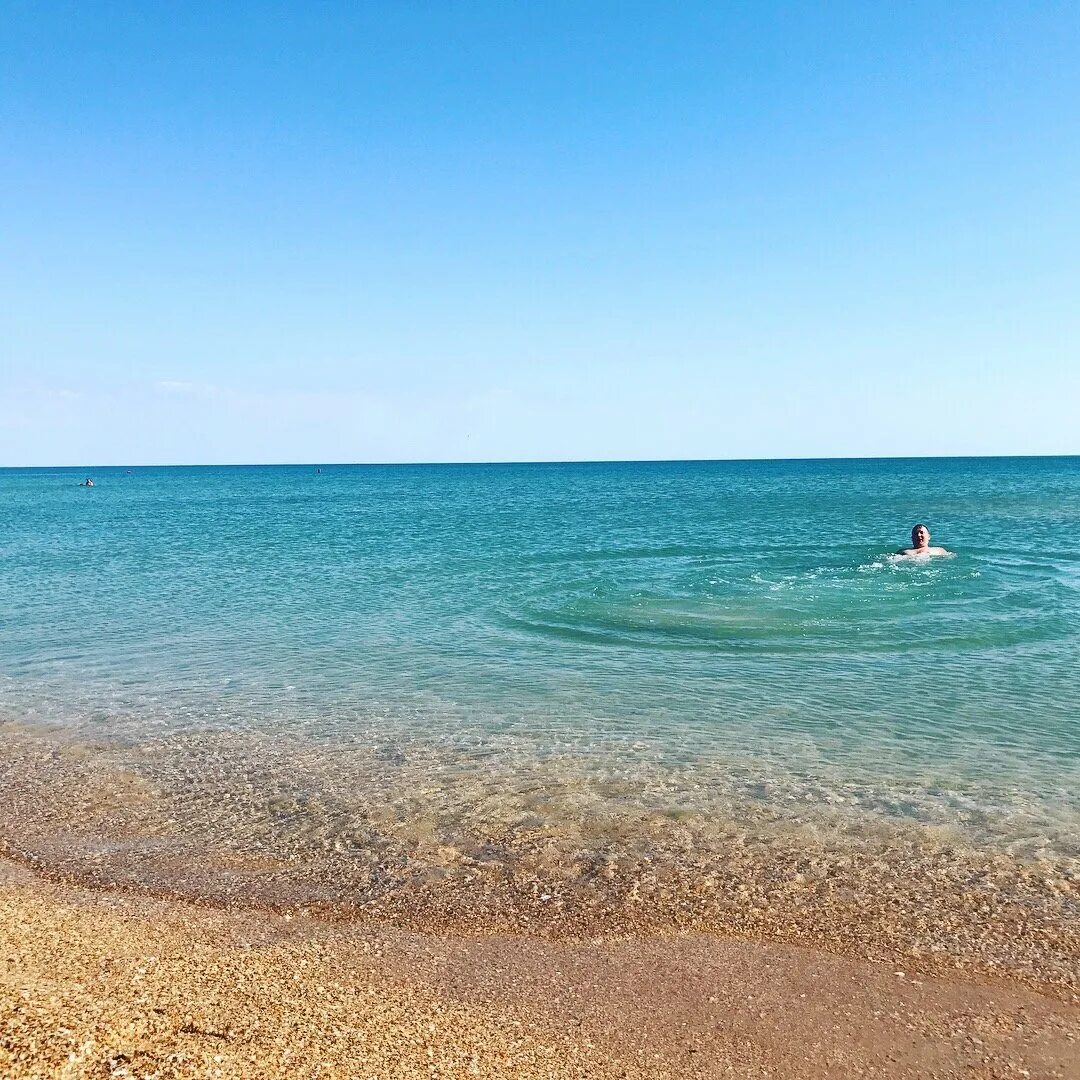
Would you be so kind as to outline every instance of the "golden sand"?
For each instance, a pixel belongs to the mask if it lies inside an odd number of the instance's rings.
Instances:
[[[301,913],[290,916],[101,892],[43,881],[22,868],[0,863],[0,1075],[6,1078],[333,1077],[505,1077],[509,1078],[704,1077],[838,1078],[847,1077],[1080,1078],[1080,1002],[1065,990],[1043,993],[1011,980],[957,972],[935,975],[775,942],[726,939],[711,934],[623,935],[576,942],[516,935],[417,932],[385,925],[329,923]]]

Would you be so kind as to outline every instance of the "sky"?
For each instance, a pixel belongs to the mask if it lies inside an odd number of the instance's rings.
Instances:
[[[0,17],[0,465],[633,459],[1080,453],[1080,9],[1073,3],[640,3],[635,0],[414,0],[280,4],[46,3],[5,0]]]

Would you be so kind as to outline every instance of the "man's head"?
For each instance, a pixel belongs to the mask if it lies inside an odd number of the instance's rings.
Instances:
[[[919,523],[912,528],[911,537],[913,548],[924,548],[929,546],[930,536],[929,530],[925,524]]]

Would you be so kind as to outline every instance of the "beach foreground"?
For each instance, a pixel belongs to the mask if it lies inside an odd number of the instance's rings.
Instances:
[[[428,934],[391,927],[327,922],[307,915],[242,911],[104,892],[44,881],[23,868],[4,862],[0,879],[0,929],[4,961],[0,978],[0,1073],[6,1077],[409,1077],[418,1076],[591,1077],[1076,1077],[1080,1002],[1061,990],[1045,994],[1015,981],[956,973],[930,974],[784,944],[693,934],[557,941],[520,935]]]

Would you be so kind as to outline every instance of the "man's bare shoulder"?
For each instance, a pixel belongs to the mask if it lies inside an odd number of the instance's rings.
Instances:
[[[895,555],[908,557],[919,556],[952,556],[954,553],[942,547],[929,547],[920,549],[908,547],[897,551]]]

